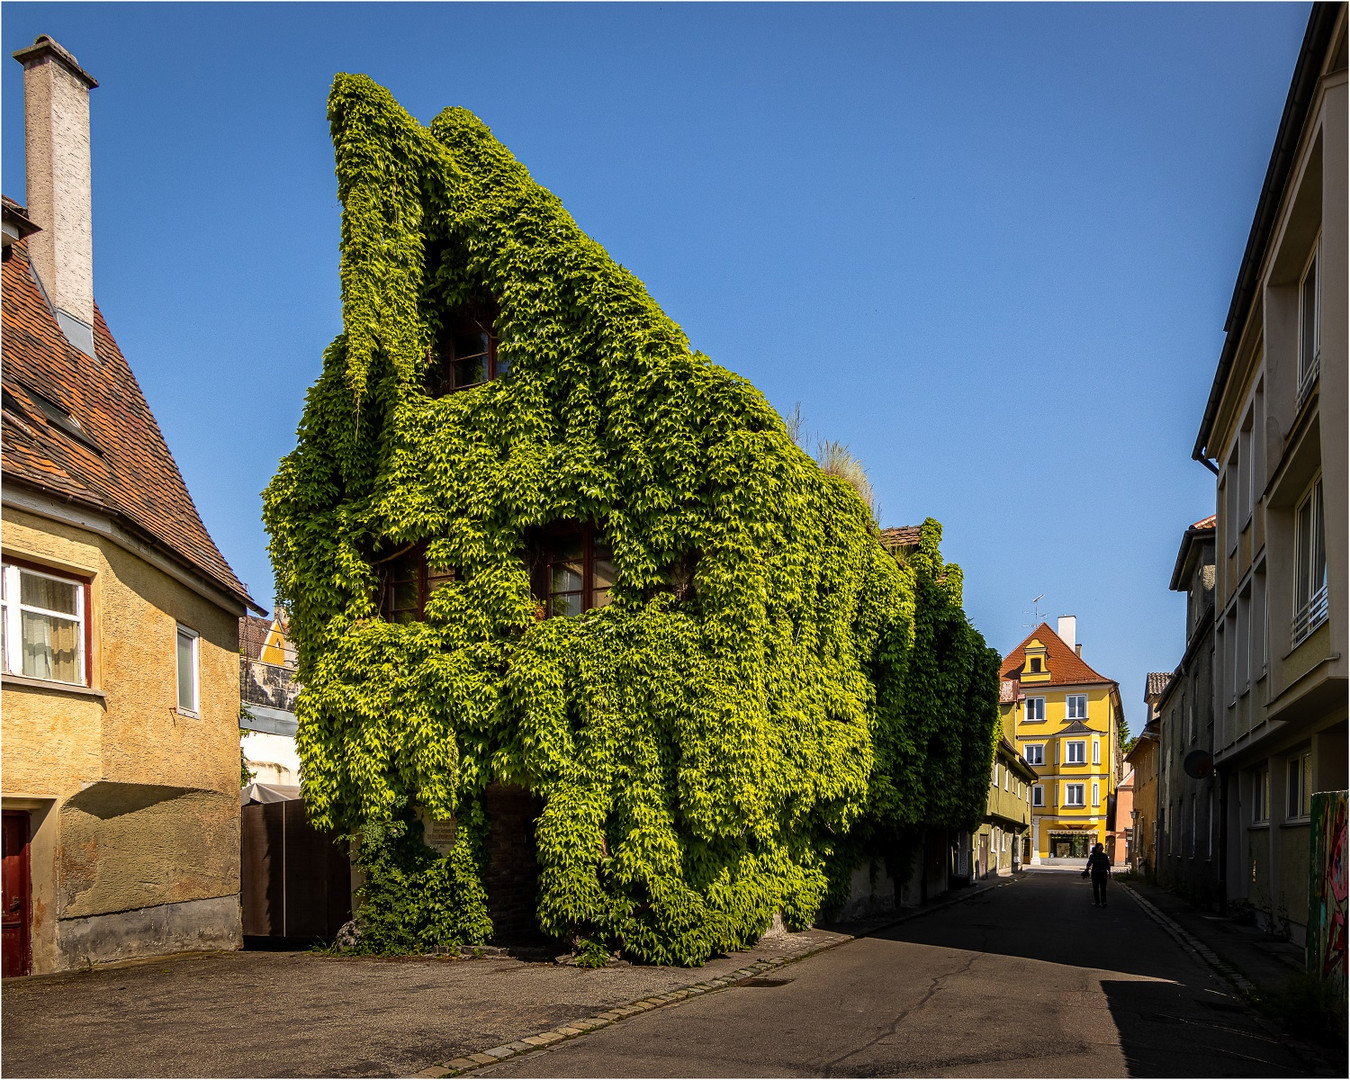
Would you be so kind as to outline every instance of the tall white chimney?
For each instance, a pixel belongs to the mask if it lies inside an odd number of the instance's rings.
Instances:
[[[60,44],[43,34],[29,47],[12,53],[24,66],[26,183],[27,213],[41,229],[28,240],[30,258],[69,343],[93,358],[94,294],[92,280],[92,212],[89,90],[99,85]]]
[[[1063,615],[1058,617],[1057,635],[1072,649],[1076,649],[1076,616],[1070,615]]]

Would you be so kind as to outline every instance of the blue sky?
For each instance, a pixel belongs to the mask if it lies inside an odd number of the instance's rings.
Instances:
[[[472,109],[612,256],[636,273],[699,350],[754,382],[782,413],[800,401],[811,434],[847,443],[869,470],[886,525],[942,520],[945,556],[964,565],[969,617],[1002,654],[1028,633],[1033,614],[1076,614],[1085,660],[1120,684],[1131,729],[1139,730],[1145,672],[1173,668],[1184,649],[1184,602],[1166,589],[1184,527],[1213,511],[1213,476],[1189,457],[1222,344],[1223,323],[1308,15],[1309,4],[744,4],[40,4],[6,1],[0,26],[6,54],[50,33],[101,83],[92,96],[96,297],[148,397],[213,538],[264,606],[273,593],[258,495],[294,441],[304,396],[339,325],[339,214],[324,102],[334,72],[367,72],[424,123],[449,104]],[[23,201],[22,67],[8,59],[0,85],[3,191]]]

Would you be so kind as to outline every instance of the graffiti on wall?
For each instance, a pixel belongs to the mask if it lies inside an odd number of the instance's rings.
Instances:
[[[1347,967],[1347,877],[1346,854],[1347,819],[1347,791],[1317,793],[1313,795],[1311,813],[1311,860],[1307,962],[1310,971],[1337,984],[1343,998],[1346,993]]]

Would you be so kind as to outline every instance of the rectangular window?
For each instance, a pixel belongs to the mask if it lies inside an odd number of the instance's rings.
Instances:
[[[425,542],[420,542],[383,559],[377,565],[381,566],[379,608],[381,617],[390,622],[409,623],[424,620],[427,601],[431,593],[443,585],[455,581],[457,576],[455,570],[431,568],[427,563]]]
[[[0,590],[1,627],[3,632],[4,670],[12,674],[49,681],[87,686],[86,621],[88,582],[4,562]]]
[[[1011,774],[1005,765],[1004,770],[1004,782],[1003,787],[1005,792],[1010,791],[1011,779]]]
[[[1026,722],[1042,722],[1045,718],[1045,697],[1028,697],[1025,702],[1026,710]]]
[[[1326,619],[1328,614],[1328,594],[1323,505],[1323,484],[1320,474],[1298,505],[1296,512],[1296,548],[1294,590],[1293,644],[1298,644]]]
[[[1310,817],[1312,788],[1311,765],[1311,752],[1302,752],[1288,761],[1287,816],[1289,819]]]
[[[177,628],[177,705],[179,710],[195,714],[199,713],[199,637],[196,632],[179,624]]]
[[[1067,719],[1072,720],[1086,720],[1088,715],[1086,694],[1070,695],[1066,696]]]
[[[1101,761],[1100,746],[1100,740],[1095,738],[1092,741],[1092,763],[1095,765],[1100,765]]]
[[[1253,496],[1254,478],[1253,436],[1254,415],[1250,410],[1244,420],[1244,425],[1239,433],[1238,445],[1239,463],[1239,514],[1240,528],[1245,528],[1252,514],[1254,506]]]
[[[1300,404],[1307,395],[1317,379],[1320,369],[1320,296],[1318,266],[1318,254],[1315,248],[1300,284],[1299,331],[1299,375],[1298,398]]]
[[[1251,777],[1252,801],[1252,814],[1251,819],[1253,823],[1263,823],[1269,821],[1269,767],[1263,766],[1252,772]]]
[[[1043,785],[1037,784],[1032,786],[1032,807],[1044,807],[1044,789]]]
[[[1239,512],[1239,494],[1240,488],[1239,465],[1239,450],[1235,442],[1228,458],[1223,479],[1224,496],[1220,504],[1225,510],[1224,533],[1229,553],[1236,550],[1238,536],[1240,531]]]
[[[437,343],[437,350],[427,374],[427,393],[434,397],[480,385],[507,375],[510,361],[498,354],[498,343],[489,318],[481,312],[474,314],[458,314],[448,319]]]
[[[536,571],[536,592],[545,602],[545,617],[563,617],[577,615],[583,611],[608,605],[616,575],[612,551],[601,529],[589,524],[561,523],[550,528],[542,546]]]
[[[1065,763],[1069,765],[1081,765],[1086,763],[1086,742],[1082,740],[1069,740],[1065,742],[1066,754]]]
[[[1044,766],[1044,744],[1035,744],[1025,746],[1024,750],[1026,759],[1029,764],[1036,766]]]
[[[1092,787],[1092,804],[1094,807],[1098,807],[1100,801],[1099,788],[1099,782],[1093,782]]]
[[[1085,785],[1081,783],[1064,784],[1064,807],[1082,808],[1085,804],[1084,799]]]

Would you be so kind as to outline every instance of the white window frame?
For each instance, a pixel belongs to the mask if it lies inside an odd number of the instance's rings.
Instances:
[[[1045,744],[1041,743],[1039,744],[1029,744],[1024,747],[1024,754],[1028,763],[1034,766],[1044,766],[1045,762],[1044,749],[1045,751]]]
[[[1042,697],[1026,697],[1025,702],[1025,722],[1044,722],[1046,698]]]
[[[1036,784],[1032,786],[1032,797],[1031,806],[1038,808],[1043,808],[1045,804],[1044,797],[1044,785],[1040,784]]]
[[[1005,792],[1009,792],[1011,789],[1011,772],[1005,764],[1003,775],[1003,788]]]
[[[1092,738],[1092,765],[1100,765],[1101,761],[1100,738]]]
[[[1065,765],[1085,765],[1087,761],[1086,754],[1086,740],[1065,740]]]
[[[1310,392],[1320,373],[1320,293],[1321,275],[1318,267],[1320,240],[1320,235],[1300,276],[1298,306],[1298,385],[1297,400],[1300,405]],[[1310,305],[1307,293],[1312,292]],[[1312,322],[1311,327],[1307,325],[1310,315]]]
[[[178,712],[193,716],[200,716],[200,634],[191,628],[180,623],[176,625],[175,646],[175,693]],[[183,683],[180,670],[181,656],[180,645],[184,639],[190,642],[190,651],[192,671],[191,693],[192,697],[190,705],[183,702]]]
[[[1094,781],[1092,784],[1092,804],[1095,809],[1100,803],[1100,791],[1099,782]]]
[[[4,578],[4,600],[0,602],[4,624],[5,645],[3,665],[5,673],[25,678],[33,678],[60,685],[89,686],[89,676],[86,644],[88,632],[87,617],[88,580],[9,562],[1,565]],[[28,674],[23,671],[23,656],[22,615],[25,611],[48,618],[53,618],[75,623],[77,627],[77,651],[79,678],[74,682]],[[24,575],[52,580],[75,587],[75,614],[50,610],[22,603],[22,579]]]
[[[1295,513],[1294,606],[1292,633],[1292,645],[1298,645],[1328,618],[1327,564],[1325,536],[1325,505],[1323,493],[1323,476],[1319,473],[1298,502]],[[1308,511],[1306,527],[1304,523],[1305,507]],[[1320,574],[1318,556],[1320,551]]]
[[[1068,720],[1086,720],[1088,716],[1088,694],[1083,694],[1066,695],[1066,716]]]
[[[1080,782],[1064,784],[1064,800],[1062,804],[1065,808],[1085,808],[1085,785]],[[1073,800],[1076,791],[1077,801]]]

